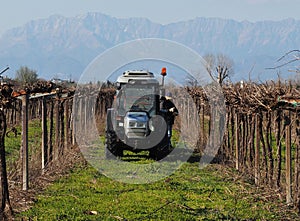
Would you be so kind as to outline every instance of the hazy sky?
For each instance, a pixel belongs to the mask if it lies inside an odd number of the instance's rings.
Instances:
[[[287,18],[294,18],[300,21],[300,0],[145,0],[55,0],[5,0],[1,2],[0,23],[0,34],[10,28],[22,25],[31,20],[46,18],[54,14],[59,14],[68,17],[70,17],[88,12],[101,12],[118,18],[137,17],[145,17],[155,22],[165,24],[185,20],[192,19],[196,17],[210,17],[231,18],[239,21],[244,20],[254,21],[263,20],[279,20]]]

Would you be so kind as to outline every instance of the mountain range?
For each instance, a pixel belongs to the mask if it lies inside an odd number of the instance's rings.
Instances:
[[[267,70],[266,68],[278,66],[277,60],[287,52],[299,48],[300,44],[300,21],[292,19],[277,21],[263,21],[259,22],[239,21],[217,18],[201,18],[162,25],[151,21],[145,18],[132,18],[122,19],[113,17],[100,13],[89,13],[73,17],[64,17],[57,14],[45,19],[30,21],[23,26],[7,30],[0,38],[0,69],[9,66],[13,72],[21,66],[26,66],[37,71],[40,77],[48,79],[59,76],[63,78],[69,78],[78,79],[87,65],[98,55],[107,49],[127,41],[142,38],[160,38],[172,40],[187,46],[202,55],[223,53],[234,60],[235,80],[245,79],[262,80],[277,78],[277,70]],[[291,73],[281,69],[282,77],[288,77]]]

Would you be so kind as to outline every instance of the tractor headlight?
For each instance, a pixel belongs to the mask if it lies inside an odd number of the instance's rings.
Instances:
[[[137,122],[137,127],[142,128],[146,128],[146,124],[143,122]]]
[[[130,121],[129,123],[129,127],[135,127],[135,121]]]

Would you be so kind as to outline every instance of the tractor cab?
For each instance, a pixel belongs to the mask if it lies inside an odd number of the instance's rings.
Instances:
[[[116,108],[120,116],[125,115],[129,111],[140,111],[148,113],[148,115],[152,116],[156,114],[159,110],[159,106],[157,102],[159,101],[159,82],[156,80],[151,72],[133,72],[133,73],[137,75],[132,75],[132,72],[126,72],[122,76],[118,78],[117,83]]]

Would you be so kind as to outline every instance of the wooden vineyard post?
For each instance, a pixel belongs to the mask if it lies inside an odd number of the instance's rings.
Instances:
[[[59,156],[60,150],[60,145],[59,147],[60,141],[60,118],[59,114],[60,104],[59,94],[57,93],[54,110],[55,112],[55,138],[54,155],[54,160],[57,160]]]
[[[215,122],[216,117],[215,114],[215,109],[213,108],[211,108],[210,115],[210,129],[209,144],[210,147],[213,148],[215,143],[214,140],[216,136],[215,133],[216,133]]]
[[[81,134],[82,134],[83,116],[83,99],[81,96],[79,99],[79,112],[77,112],[78,116],[78,123],[76,122],[78,125],[77,124],[76,128],[77,130],[78,128],[77,133],[79,132]]]
[[[199,105],[196,106],[199,108],[197,112],[196,113],[198,114],[199,124],[199,147],[198,149],[201,153],[203,144],[203,139],[202,134],[204,133],[200,130],[202,130],[202,121],[201,116],[202,106],[200,102]]]
[[[47,123],[47,108],[46,99],[44,96],[42,99],[42,172],[44,172],[45,167],[48,161],[48,140]]]
[[[188,112],[187,117],[188,115],[187,120],[187,125],[189,129],[190,125],[190,101],[191,100],[187,99],[187,114]]]
[[[66,99],[65,104],[65,118],[66,122],[65,129],[65,147],[68,149],[70,142],[71,144],[70,139],[71,135],[70,134],[70,118],[69,113],[70,115],[69,108],[69,99]]]
[[[252,169],[254,167],[255,149],[255,127],[256,129],[255,125],[256,125],[255,115],[252,114],[251,116],[250,129],[250,141],[249,145],[250,151],[250,161],[251,163],[250,164]]]
[[[298,117],[300,113],[296,112],[296,132],[296,148],[295,165],[295,200],[295,204],[299,214],[300,210],[300,195],[299,182],[300,170],[299,166],[300,144],[300,121],[298,118]]]
[[[76,127],[76,121],[77,111],[73,108],[76,107],[77,107],[78,102],[75,101],[78,100],[74,98],[72,102],[73,102],[72,109],[71,119],[70,123],[71,121],[72,133],[72,145],[75,145],[76,143],[76,132],[77,134]]]
[[[226,129],[227,127],[226,131],[227,135],[226,140],[227,138],[226,151],[226,158],[229,159],[230,159],[231,151],[231,147],[230,149],[231,144],[230,131],[230,122],[231,112],[230,108],[228,108],[227,118]]]
[[[286,141],[285,139],[286,145],[286,201],[288,204],[292,203],[292,167],[291,148],[291,115],[290,110],[285,118],[286,132]]]
[[[240,152],[239,154],[240,148],[239,131],[239,119],[238,114],[239,113],[235,112],[235,146],[236,150],[235,148],[236,162],[236,170],[239,170],[240,168]]]
[[[50,102],[49,119],[50,123],[49,121],[49,131],[48,148],[48,160],[49,162],[53,160],[54,159],[53,152],[53,131],[54,125],[53,120],[54,112],[53,114],[54,110],[54,105],[52,99]]]
[[[258,185],[259,185],[260,177],[260,140],[259,123],[259,116],[260,115],[256,114],[255,119],[256,122],[255,123],[256,128],[255,137],[255,184]]]
[[[84,127],[85,131],[87,131],[88,125],[88,105],[89,101],[88,100],[88,96],[86,95],[84,99]]]
[[[205,130],[205,111],[204,107],[205,109],[204,101],[202,101],[201,106],[201,121],[200,119],[201,125],[201,133],[202,141],[201,145],[202,149],[202,151],[206,143]]]
[[[22,189],[24,190],[28,190],[28,146],[28,106],[29,96],[30,95],[26,94],[22,96],[22,145],[21,149],[22,169]]]
[[[60,125],[59,124],[60,129],[59,144],[59,154],[60,156],[64,155],[65,141],[65,121],[64,116],[65,118],[64,111],[64,102],[60,102],[59,114],[60,122],[59,121]]]

